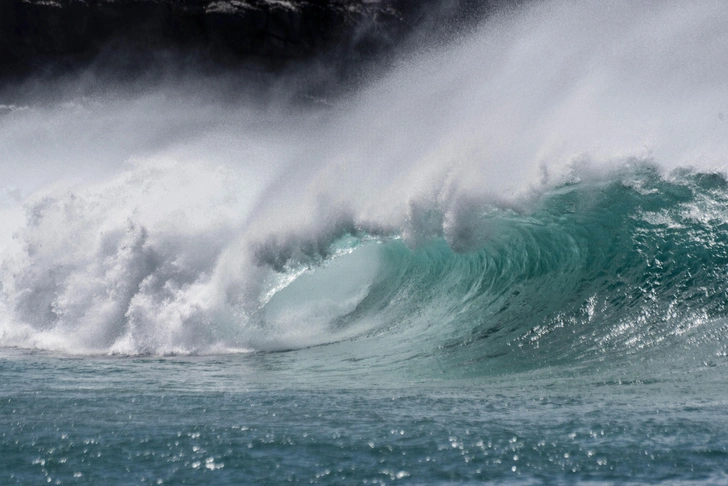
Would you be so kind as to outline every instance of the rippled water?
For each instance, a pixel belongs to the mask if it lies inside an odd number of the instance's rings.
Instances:
[[[0,361],[2,433],[0,444],[3,484],[274,484],[282,482],[325,484],[438,484],[486,482],[524,484],[555,483],[723,483],[727,482],[728,433],[725,369],[696,362],[668,375],[657,370],[617,369],[600,373],[584,373],[565,367],[488,379],[418,383],[351,374],[311,386],[298,371],[300,356],[289,353],[269,355],[172,358],[66,358],[6,351]]]

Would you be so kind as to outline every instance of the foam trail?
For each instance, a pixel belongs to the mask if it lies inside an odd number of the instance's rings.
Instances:
[[[267,106],[225,90],[202,97],[196,84],[157,87],[141,94],[89,97],[58,105],[38,104],[0,114],[0,178],[3,182],[2,273],[0,344],[87,353],[164,353],[296,348],[331,342],[386,328],[385,317],[359,320],[357,325],[343,325],[341,319],[363,307],[383,278],[381,244],[400,237],[413,248],[441,238],[455,251],[478,250],[498,232],[502,224],[482,216],[509,208],[526,215],[543,203],[540,195],[568,182],[602,179],[631,160],[648,160],[665,174],[676,167],[693,166],[703,172],[722,171],[728,154],[728,90],[726,62],[728,12],[722,2],[613,2],[609,3],[554,1],[500,14],[455,43],[402,60],[394,70],[329,109],[300,110],[278,102]]]

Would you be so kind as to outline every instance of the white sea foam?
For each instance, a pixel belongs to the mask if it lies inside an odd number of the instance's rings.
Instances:
[[[498,15],[456,43],[403,59],[395,69],[329,109],[303,110],[276,103],[265,108],[244,96],[200,95],[197,89],[214,90],[211,84],[155,87],[144,94],[88,97],[57,105],[38,104],[0,112],[0,247],[2,252],[0,344],[77,352],[157,353],[308,346],[341,338],[328,325],[363,299],[377,261],[375,251],[357,264],[362,273],[327,271],[334,277],[313,289],[275,272],[265,262],[304,276],[303,257],[321,256],[331,239],[348,228],[361,227],[373,233],[402,233],[411,245],[431,233],[444,232],[454,249],[469,243],[458,240],[472,210],[488,203],[525,208],[525,196],[573,177],[586,177],[632,157],[652,160],[667,169],[685,165],[723,171],[728,153],[728,30],[728,12],[723,1],[686,2],[555,2],[537,2],[522,10]],[[424,221],[429,208],[442,217]],[[2,106],[15,106],[15,100],[0,100]]]

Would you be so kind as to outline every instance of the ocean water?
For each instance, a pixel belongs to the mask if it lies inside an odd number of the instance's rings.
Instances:
[[[38,82],[1,101],[0,119],[0,484],[695,484],[728,484],[728,179],[725,169],[728,151],[728,10],[722,2],[592,2],[544,1],[498,12],[445,45],[403,53],[394,64],[343,95],[300,101],[307,88],[288,81],[255,96],[234,73],[177,75],[133,87],[86,78]]]

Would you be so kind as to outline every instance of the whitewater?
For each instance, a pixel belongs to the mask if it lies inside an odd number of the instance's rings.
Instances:
[[[310,95],[303,78],[280,79],[260,94],[234,73],[172,75],[131,86],[88,76],[28,84],[0,98],[0,345],[1,481],[10,484],[63,483],[276,484],[283,481],[332,484],[595,483],[728,484],[726,367],[728,303],[728,9],[723,1],[611,2],[543,1],[501,10],[443,43],[407,47],[385,69],[335,93]]]

